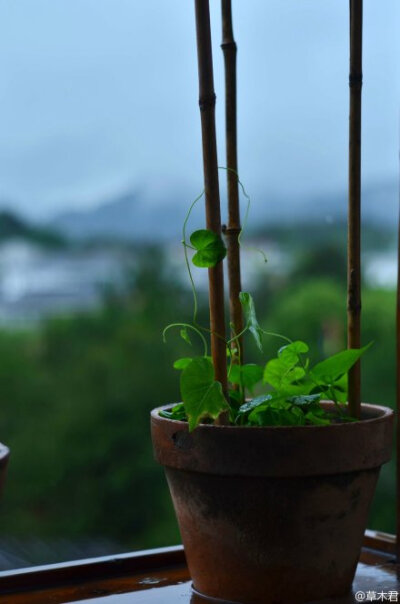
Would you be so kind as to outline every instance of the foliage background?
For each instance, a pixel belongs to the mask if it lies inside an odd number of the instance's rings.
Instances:
[[[137,255],[123,292],[105,291],[101,307],[94,311],[47,319],[33,329],[0,331],[0,388],[2,403],[0,434],[12,451],[7,484],[1,506],[1,536],[3,547],[38,540],[46,547],[26,548],[19,564],[49,562],[72,556],[69,548],[60,546],[60,540],[78,543],[100,542],[100,553],[104,553],[174,544],[180,541],[163,472],[153,461],[149,430],[149,411],[155,406],[179,400],[178,373],[171,368],[174,359],[188,354],[187,345],[175,333],[163,344],[161,336],[162,327],[173,320],[190,320],[192,301],[189,291],[180,284],[165,263],[162,249],[150,246]],[[305,253],[292,246],[294,263],[287,277],[270,276],[267,268],[259,277],[254,293],[259,317],[264,328],[310,342],[315,359],[345,347],[345,259],[339,242],[318,242]],[[395,398],[395,291],[365,287],[363,301],[363,341],[375,343],[363,360],[363,391],[365,401],[393,406]],[[394,532],[394,466],[390,463],[383,471],[371,513],[369,527]],[[271,338],[264,338],[266,359],[275,353],[281,343]],[[249,339],[246,350],[247,360],[262,361]],[[201,321],[207,323],[206,298],[201,294]],[[81,557],[83,550],[77,547],[76,557]]]

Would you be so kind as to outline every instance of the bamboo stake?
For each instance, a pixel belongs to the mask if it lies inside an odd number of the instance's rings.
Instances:
[[[236,66],[237,46],[234,38],[232,20],[232,9],[231,0],[222,0],[221,4],[222,14],[222,42],[221,47],[223,51],[225,72],[225,109],[226,131],[226,149],[228,200],[228,225],[223,229],[227,239],[227,251],[229,286],[230,317],[233,327],[232,336],[241,333],[243,329],[243,315],[239,297],[241,290],[240,248],[239,237],[241,228],[240,223],[239,192],[238,188],[237,135],[237,87]],[[232,343],[232,348],[239,347],[239,358],[243,363],[243,340],[241,336],[238,341]]]
[[[396,424],[396,501],[397,502],[396,509],[396,552],[397,562],[400,562],[400,418],[400,348],[400,212],[399,214],[398,237],[398,264],[397,287],[396,314],[396,409],[397,413]]]
[[[363,0],[350,0],[350,74],[349,78],[350,96],[349,151],[349,176],[348,237],[348,296],[347,300],[348,318],[348,348],[359,348],[361,344],[361,276],[360,247],[361,183],[361,110],[362,76],[362,22]],[[361,382],[360,361],[349,371],[349,381],[348,394],[350,415],[360,418],[361,400]]]
[[[195,0],[199,86],[199,103],[201,118],[204,178],[206,217],[207,228],[220,235],[221,231],[220,205],[218,171],[215,120],[215,106],[216,98],[214,90],[209,5],[209,0]],[[220,382],[226,395],[228,390],[227,381],[227,366],[225,342],[226,337],[225,328],[223,266],[221,261],[214,267],[209,269],[209,296],[211,340],[211,350],[215,373],[215,379]]]

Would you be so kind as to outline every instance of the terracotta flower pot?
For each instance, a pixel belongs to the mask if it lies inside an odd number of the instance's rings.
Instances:
[[[9,450],[7,447],[0,443],[0,497],[3,489],[6,476],[7,469],[9,456]]]
[[[234,427],[202,424],[190,435],[186,423],[160,417],[156,408],[151,415],[152,438],[156,460],[164,465],[178,521],[194,589],[207,596],[247,604],[293,604],[346,594],[351,588],[359,556],[369,508],[381,466],[390,459],[392,447],[393,413],[389,408],[362,404],[362,421],[324,426],[286,427]],[[325,408],[331,408],[334,403],[324,402]]]

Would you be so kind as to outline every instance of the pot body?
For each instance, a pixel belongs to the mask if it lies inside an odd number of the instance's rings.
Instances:
[[[7,447],[0,443],[0,497],[3,490],[6,476],[9,456],[9,450]]]
[[[363,404],[363,421],[329,426],[281,427],[241,427],[202,425],[189,435],[186,423],[161,418],[156,409],[152,413],[152,436],[156,459],[164,465],[194,587],[200,593],[227,601],[249,604],[293,604],[343,595],[350,590],[358,560],[370,505],[381,465],[390,459],[393,427],[393,412],[389,409]]]

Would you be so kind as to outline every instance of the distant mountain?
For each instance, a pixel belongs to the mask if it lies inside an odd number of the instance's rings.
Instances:
[[[88,210],[73,210],[59,214],[49,223],[50,227],[72,238],[80,240],[91,238],[113,238],[131,241],[164,241],[180,237],[182,223],[189,204],[187,196],[169,194],[163,199],[149,198],[144,194],[136,192],[128,192]],[[341,192],[334,194],[322,194],[318,196],[280,199],[267,194],[253,194],[248,226],[249,230],[259,229],[264,223],[269,226],[282,224],[297,225],[310,222],[320,223],[345,220],[347,213],[347,193]],[[397,221],[398,209],[398,188],[397,183],[390,182],[363,188],[363,217],[364,221],[393,229]],[[193,223],[203,224],[203,204],[201,201],[193,212]]]
[[[399,184],[395,181],[390,181],[376,184],[363,185],[362,190],[362,215],[364,222],[368,222],[392,228],[397,225],[399,210]],[[310,200],[306,201],[302,209],[305,215],[309,214],[315,217],[325,213],[327,217],[331,216],[336,219],[347,218],[347,191],[343,191],[345,192],[326,195],[321,195]]]
[[[255,199],[250,214],[249,226],[254,223],[258,227],[265,221],[267,225],[292,224],[297,224],[304,222],[331,222],[347,220],[347,206],[348,202],[347,191],[339,191],[287,198],[278,198],[263,194],[251,196]],[[362,185],[362,215],[364,223],[370,223],[392,229],[396,228],[399,210],[399,185],[395,180],[386,182]]]
[[[58,215],[50,222],[50,226],[64,233],[69,237],[81,240],[89,238],[115,238],[130,241],[165,240],[173,238],[181,229],[184,213],[180,204],[159,202],[155,204],[142,195],[134,192],[129,192],[89,210],[73,210]]]
[[[4,210],[0,212],[0,243],[12,239],[23,239],[31,242],[43,247],[49,248],[62,247],[67,244],[65,237],[56,231],[50,228],[33,225],[26,220],[21,218],[11,211]]]

